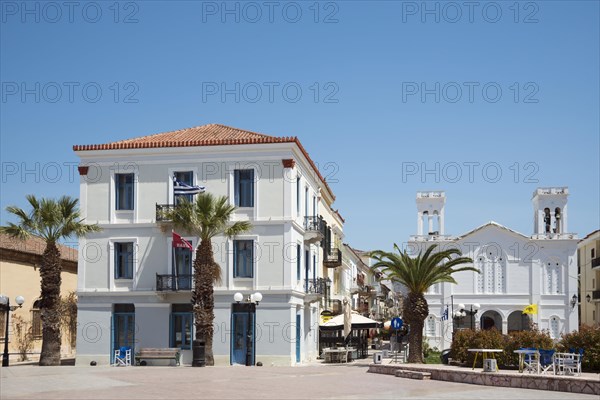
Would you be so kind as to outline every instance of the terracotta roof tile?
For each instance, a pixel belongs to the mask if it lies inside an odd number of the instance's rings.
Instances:
[[[79,145],[72,146],[74,151],[114,150],[127,149],[150,148],[183,147],[257,144],[280,143],[296,143],[299,148],[315,171],[323,184],[335,200],[333,192],[300,142],[297,137],[277,137],[231,127],[219,124],[209,124],[200,126],[162,133],[155,134],[103,144]]]
[[[6,234],[0,234],[0,251],[5,250],[9,250],[18,251],[35,255],[42,255],[46,247],[46,243],[42,238],[35,236],[31,236],[25,240],[15,239]],[[71,261],[77,263],[78,259],[78,253],[76,249],[63,245],[59,244],[58,248],[61,254],[62,261]]]

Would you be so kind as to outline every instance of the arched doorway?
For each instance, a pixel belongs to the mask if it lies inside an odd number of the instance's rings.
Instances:
[[[523,314],[521,310],[516,310],[511,313],[508,318],[508,326],[507,328],[509,333],[513,331],[523,331],[530,330],[530,318],[528,314]]]
[[[496,329],[502,333],[502,319],[501,315],[497,312],[492,310],[488,310],[482,314],[480,321],[480,329],[485,330],[494,329],[492,328]]]

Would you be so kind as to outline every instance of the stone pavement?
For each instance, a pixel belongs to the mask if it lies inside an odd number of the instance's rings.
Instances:
[[[0,396],[1,400],[18,399],[186,399],[192,398],[215,399],[354,399],[541,399],[582,399],[597,400],[596,396],[589,395],[510,388],[501,388],[440,381],[420,381],[367,373],[367,365],[358,363],[354,364],[328,365],[314,363],[310,365],[299,367],[209,367],[203,368],[181,367],[87,367],[63,366],[59,367],[13,366],[0,369],[1,375]]]

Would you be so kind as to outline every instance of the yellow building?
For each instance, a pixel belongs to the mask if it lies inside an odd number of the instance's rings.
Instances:
[[[580,324],[593,325],[598,326],[600,322],[600,229],[589,234],[578,243],[578,251],[579,288],[580,310]]]
[[[27,359],[32,360],[38,360],[42,342],[42,330],[38,300],[40,296],[40,279],[39,269],[46,243],[38,237],[31,237],[24,241],[12,238],[6,235],[0,234],[0,293],[10,298],[11,306],[15,304],[15,297],[22,296],[26,299],[22,307],[10,313],[9,326],[9,350],[11,363],[19,361],[19,336],[23,338],[26,332],[30,331],[33,339],[32,345],[28,352]],[[66,297],[71,292],[75,292],[77,287],[77,250],[63,245],[58,245],[62,258],[62,272],[61,297]],[[65,328],[62,335],[61,357],[72,356],[75,348],[74,336],[72,342],[69,330]],[[6,312],[0,312],[0,343],[3,349],[4,344]],[[19,326],[21,327],[21,335],[19,335]]]

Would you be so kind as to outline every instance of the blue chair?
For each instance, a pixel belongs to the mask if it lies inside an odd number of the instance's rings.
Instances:
[[[555,370],[554,357],[555,350],[549,350],[539,349],[540,357],[540,373],[545,374],[543,373],[550,372],[551,369],[553,374],[555,374]]]
[[[115,353],[113,366],[131,366],[131,347],[129,346],[123,346],[116,350],[115,349]]]

